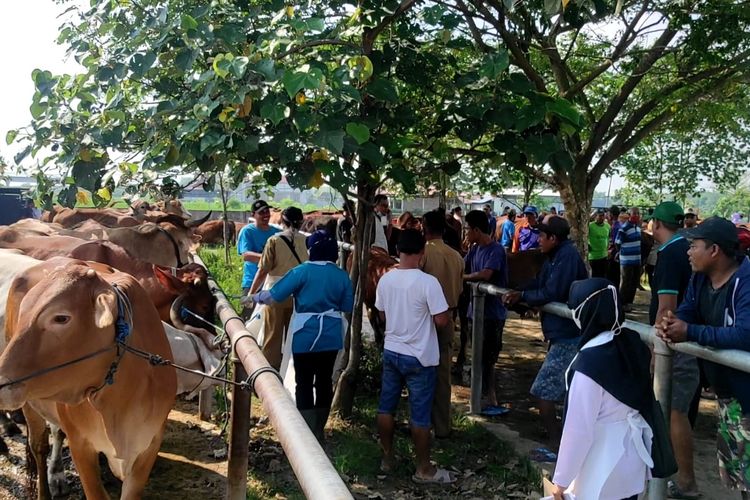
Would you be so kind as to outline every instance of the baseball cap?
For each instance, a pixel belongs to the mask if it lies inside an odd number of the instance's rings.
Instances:
[[[568,222],[565,218],[558,216],[548,216],[545,222],[537,225],[538,230],[547,234],[558,237],[558,239],[566,239],[570,233],[570,227]]]
[[[266,208],[270,209],[269,205],[266,201],[262,200],[256,200],[251,206],[252,212],[256,212]]]
[[[685,218],[692,217],[697,217],[697,215],[695,212],[693,208],[688,208],[686,212],[685,213]]]
[[[652,214],[646,220],[652,220],[654,219],[671,224],[682,225],[685,217],[685,215],[681,206],[675,202],[671,201],[667,201],[661,203],[655,207]]]
[[[709,240],[718,245],[724,250],[731,252],[737,248],[739,243],[736,226],[730,221],[724,218],[717,216],[713,216],[706,219],[696,227],[684,231],[683,235],[689,239],[700,239]]]
[[[528,205],[530,206],[526,206],[523,211],[524,214],[533,214],[538,216],[538,211],[536,207],[534,206]]]

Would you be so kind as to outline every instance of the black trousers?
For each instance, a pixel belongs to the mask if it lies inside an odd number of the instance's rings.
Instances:
[[[483,388],[486,390],[491,384],[495,384],[495,381],[491,379],[491,372],[497,361],[503,345],[502,338],[505,324],[505,320],[484,319],[484,337],[482,357],[482,366]]]
[[[303,410],[318,408],[330,408],[333,396],[332,389],[332,374],[338,351],[324,351],[320,352],[293,353],[296,387],[295,391],[297,408]]]
[[[641,265],[632,265],[624,266],[620,266],[621,271],[620,294],[623,304],[631,304],[634,302],[636,291],[640,281],[641,269]]]
[[[591,278],[607,278],[608,264],[608,259],[606,258],[590,260],[589,262],[591,269]]]

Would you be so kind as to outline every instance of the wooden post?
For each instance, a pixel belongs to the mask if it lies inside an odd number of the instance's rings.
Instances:
[[[208,388],[203,390],[199,394],[199,416],[200,420],[205,421],[209,421],[211,417],[213,409],[213,398],[214,390],[212,386]]]
[[[250,407],[251,395],[250,391],[240,389],[233,385],[231,412],[230,435],[226,500],[247,500],[247,479],[250,419]],[[238,359],[233,361],[233,381],[239,383],[247,378],[246,371]]]

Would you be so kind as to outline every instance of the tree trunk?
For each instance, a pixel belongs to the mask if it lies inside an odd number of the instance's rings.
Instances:
[[[557,182],[557,187],[565,208],[565,215],[571,227],[571,233],[570,238],[576,245],[584,261],[587,261],[588,243],[588,230],[594,189],[595,185],[590,185],[576,186],[572,185],[568,179]]]
[[[523,207],[527,206],[530,204],[534,189],[537,183],[537,179],[533,175],[525,174],[523,180]]]
[[[337,412],[343,418],[348,418],[352,415],[357,379],[362,352],[362,325],[365,290],[373,229],[374,217],[371,205],[360,201],[357,205],[357,217],[355,251],[351,274],[352,281],[355,285],[354,306],[350,327],[346,342],[348,350],[347,364],[338,382],[332,404],[332,411]],[[359,198],[370,201],[374,198],[375,188],[368,184],[359,184],[357,189]]]
[[[227,207],[227,197],[223,181],[223,177],[221,173],[218,174],[222,206],[223,220],[222,231],[224,248],[225,260],[226,265],[229,266],[230,262],[230,256],[228,236],[227,226],[229,222]]]

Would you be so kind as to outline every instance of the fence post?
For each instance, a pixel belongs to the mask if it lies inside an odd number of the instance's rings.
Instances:
[[[667,344],[658,337],[654,337],[653,341],[655,361],[654,368],[654,393],[656,398],[660,405],[666,421],[667,429],[669,429],[671,416],[672,378],[673,351]],[[648,500],[663,500],[667,498],[667,478],[654,478],[649,481],[648,490]]]
[[[213,409],[213,399],[214,391],[212,386],[199,392],[199,416],[200,420],[205,421],[210,421]]]
[[[482,364],[484,333],[484,325],[485,293],[479,289],[479,285],[476,283],[471,284],[472,292],[472,298],[473,302],[472,307],[473,314],[472,318],[472,355],[471,388],[470,413],[475,414],[481,413],[482,382]]]
[[[341,269],[346,270],[347,251],[344,247],[343,245],[339,245],[338,250],[338,265]]]
[[[232,395],[230,431],[226,500],[245,500],[247,496],[247,480],[250,422],[250,407],[251,395],[250,391],[233,386]],[[238,383],[243,381],[247,378],[247,374],[241,362],[233,354],[233,381]]]

